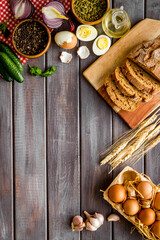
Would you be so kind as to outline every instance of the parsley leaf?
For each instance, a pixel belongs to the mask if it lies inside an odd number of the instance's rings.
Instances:
[[[46,70],[46,71],[41,74],[42,77],[47,77],[55,73],[56,69],[56,67],[54,66],[51,67]]]
[[[28,65],[30,69],[30,74],[33,76],[40,76],[42,73],[42,71],[39,67],[35,66],[37,67],[32,67],[29,65]]]
[[[0,24],[0,29],[2,32],[2,33],[6,39],[10,34],[10,31],[8,29],[6,25],[8,20],[6,21],[5,21],[1,23]]]
[[[30,69],[30,74],[33,76],[38,76],[47,77],[55,73],[56,69],[56,67],[54,66],[51,67],[46,70],[47,71],[42,72],[42,71],[38,66],[32,67],[29,65],[28,65]]]

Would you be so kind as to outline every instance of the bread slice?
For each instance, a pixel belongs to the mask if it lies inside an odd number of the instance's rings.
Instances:
[[[146,41],[142,43],[137,46],[129,53],[128,58],[129,58],[136,63],[145,70],[158,80],[160,81],[160,34],[156,39],[148,41]]]
[[[131,84],[129,82],[126,78],[122,72],[121,67],[116,67],[116,69],[114,71],[113,77],[115,81],[116,85],[121,92],[126,96],[133,97],[135,96],[135,91]]]
[[[135,86],[131,85],[127,78],[125,76],[122,72],[122,71],[121,67],[116,67],[116,69],[114,71],[113,78],[115,81],[116,85],[120,91],[122,93],[126,96],[132,97],[132,100],[135,101],[139,102],[142,101],[148,101],[152,98],[152,94],[148,93],[143,93],[143,92],[138,90]]]
[[[128,97],[122,94],[116,86],[115,82],[112,78],[111,75],[109,76],[107,76],[105,80],[106,90],[109,96],[113,103],[119,107],[120,109],[128,111],[134,111],[137,107],[138,109],[139,104],[137,102],[133,101]]]
[[[158,91],[160,90],[160,86],[159,82],[154,79],[153,77],[146,73],[143,69],[138,66],[133,62],[131,60],[127,59],[123,65],[122,67],[122,71],[129,81],[139,90],[141,90],[147,92]]]

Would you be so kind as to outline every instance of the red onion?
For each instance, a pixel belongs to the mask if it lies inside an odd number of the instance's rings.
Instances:
[[[31,4],[30,0],[10,0],[10,4],[11,10],[16,19],[24,19],[28,18],[32,16],[34,12],[34,7],[32,3]]]
[[[68,19],[67,13],[66,15],[64,4],[61,2],[57,0],[49,3],[42,8],[42,12],[43,20],[48,27],[54,29],[59,28],[64,22],[64,21],[68,20],[71,26],[71,31],[75,30],[74,29],[74,26],[69,17]]]

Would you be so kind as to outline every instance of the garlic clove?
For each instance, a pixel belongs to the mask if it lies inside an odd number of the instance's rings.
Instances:
[[[75,216],[72,221],[74,225],[79,225],[83,223],[83,218],[80,216]]]
[[[103,215],[99,213],[95,213],[94,216],[94,217],[98,219],[100,223],[100,227],[104,222],[104,216]]]
[[[111,222],[112,221],[116,221],[114,222],[119,221],[120,221],[120,217],[116,214],[110,214],[107,219],[107,221]]]
[[[89,220],[93,227],[99,228],[101,225],[100,221],[98,219],[91,217]]]
[[[95,227],[88,221],[90,220],[86,220],[86,221],[85,225],[87,230],[92,231],[96,231],[97,229],[97,227]]]
[[[81,216],[75,216],[72,220],[71,227],[73,232],[74,231],[82,231],[85,226],[85,222],[84,224],[83,219]]]

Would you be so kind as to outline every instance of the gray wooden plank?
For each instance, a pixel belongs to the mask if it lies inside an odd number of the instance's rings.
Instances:
[[[24,72],[25,80],[23,84],[20,84],[14,81],[14,153],[15,175],[15,230],[16,240],[43,240],[47,239],[46,218],[46,213],[47,209],[46,204],[46,132],[45,125],[46,127],[45,98],[45,80],[40,77],[32,77],[28,72],[28,67],[26,63]],[[43,69],[44,67],[44,57],[29,61],[30,65],[38,66]]]
[[[71,50],[66,51],[73,54],[73,60],[68,64],[61,63],[59,59],[61,52],[67,50],[57,47],[54,41],[47,57],[48,66],[53,65],[57,66],[57,70],[54,76],[48,78],[47,83],[47,143],[48,175],[48,204],[49,214],[48,218],[49,222],[49,240],[58,240],[79,239],[81,235],[77,232],[72,232],[70,227],[71,219],[76,215],[80,215],[80,158],[79,141],[80,137],[79,132],[79,60],[76,54],[77,47]],[[57,30],[67,29],[69,25],[65,24],[62,28]]]
[[[13,217],[13,165],[12,134],[12,83],[9,83],[0,78],[0,239],[3,240],[13,240],[14,238],[14,233],[13,224],[14,226]]]
[[[82,73],[90,64],[94,62],[97,58],[92,51],[92,46],[93,42],[81,42],[81,45],[85,45],[89,48],[91,53],[90,57],[85,60],[81,60],[80,65],[80,74],[81,106],[81,213],[86,210],[91,214],[98,212],[102,213],[105,217],[105,221],[103,226],[95,232],[92,232],[85,230],[82,233],[82,240],[88,239],[93,240],[101,239],[102,240],[108,240],[112,239],[112,227],[107,221],[106,223],[106,218],[109,214],[111,212],[111,208],[107,202],[103,200],[103,195],[100,191],[100,189],[105,190],[110,182],[112,181],[112,175],[108,175],[109,168],[106,166],[100,167],[99,165],[100,155],[112,141],[112,110],[107,104],[89,83],[82,75]],[[99,34],[103,33],[102,31],[101,24],[96,25]]]
[[[145,173],[150,176],[151,180],[152,178],[153,183],[158,184],[160,183],[160,178],[159,174],[160,170],[160,165],[159,161],[160,157],[160,149],[159,145],[152,150],[147,153],[145,159]],[[147,0],[146,3],[146,17],[150,18],[154,18],[155,19],[160,20],[160,1],[158,0],[153,0],[151,1]]]
[[[124,6],[124,10],[126,10],[129,15],[131,20],[132,26],[134,25],[144,18],[144,1],[135,0],[131,1],[121,0],[113,0],[114,7],[117,7]],[[132,235],[130,233],[133,226],[132,224],[122,217],[120,223],[113,223],[113,239],[117,240],[128,239],[132,240],[133,239],[141,239],[141,237],[137,231],[135,230]],[[123,121],[116,113],[114,113],[113,118],[113,139],[117,139],[120,135],[129,129],[129,128]],[[142,159],[132,167],[138,171],[139,172],[143,172],[144,168],[144,159],[142,156]],[[113,173],[113,177],[115,178],[118,174],[126,165],[131,165],[127,162],[121,166],[117,167],[117,169],[115,169]]]

